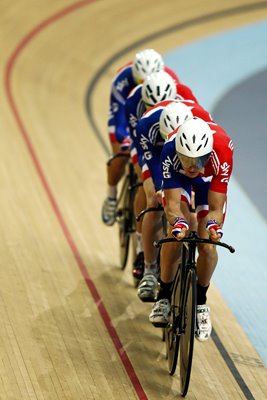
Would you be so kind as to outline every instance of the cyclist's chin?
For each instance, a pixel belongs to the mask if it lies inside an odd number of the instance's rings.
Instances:
[[[193,171],[187,171],[189,170],[185,171],[185,175],[190,178],[194,178],[198,176],[200,172],[199,170]]]

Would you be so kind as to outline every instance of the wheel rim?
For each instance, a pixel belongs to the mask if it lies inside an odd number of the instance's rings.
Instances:
[[[184,397],[188,390],[189,384],[192,365],[193,351],[194,346],[195,330],[196,306],[196,291],[195,274],[194,270],[188,273],[186,285],[187,300],[186,303],[185,312],[182,323],[184,331],[181,336],[180,341],[180,383],[181,393]]]

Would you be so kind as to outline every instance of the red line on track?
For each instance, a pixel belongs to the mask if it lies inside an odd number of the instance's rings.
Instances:
[[[29,43],[43,30],[67,15],[83,7],[93,3],[97,0],[84,0],[72,4],[44,20],[29,32],[19,43],[10,56],[6,65],[5,71],[4,82],[6,94],[10,107],[22,136],[27,147],[35,168],[50,202],[52,208],[56,216],[77,263],[81,273],[91,294],[116,349],[135,390],[140,400],[147,400],[147,397],[143,389],[132,365],[117,333],[113,325],[110,317],[98,291],[88,272],[85,264],[74,241],[70,231],[63,217],[59,207],[46,178],[44,171],[39,161],[33,146],[29,135],[24,125],[19,113],[12,90],[12,73],[16,62],[19,56]]]

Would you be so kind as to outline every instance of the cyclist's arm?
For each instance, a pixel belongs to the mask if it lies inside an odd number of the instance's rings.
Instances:
[[[209,190],[208,199],[209,208],[208,219],[211,220],[216,220],[219,226],[220,225],[221,226],[223,222],[223,212],[226,201],[227,195],[226,197],[226,193],[222,193],[216,192],[212,190]]]
[[[168,221],[172,225],[178,216],[182,218],[185,218],[181,210],[181,203],[179,199],[181,198],[181,188],[175,188],[173,189],[166,189],[165,188],[164,193],[166,204],[164,208],[165,213]]]

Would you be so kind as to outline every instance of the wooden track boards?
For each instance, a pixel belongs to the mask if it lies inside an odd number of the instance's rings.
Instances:
[[[115,227],[110,229],[103,226],[100,220],[101,204],[105,194],[105,165],[106,155],[86,116],[85,95],[89,84],[108,59],[131,44],[167,27],[204,15],[240,6],[240,13],[212,19],[143,43],[162,52],[209,34],[250,22],[266,18],[267,8],[248,9],[245,13],[241,8],[254,2],[236,0],[220,2],[216,1],[145,1],[127,2],[121,0],[72,3],[66,0],[46,1],[25,0],[18,2],[2,0],[0,5],[1,37],[1,73],[5,80],[1,96],[0,146],[1,190],[0,204],[2,215],[0,229],[1,262],[0,337],[0,400],[52,399],[133,399],[137,398],[160,399],[173,399],[179,395],[179,383],[177,377],[170,377],[167,372],[164,344],[161,340],[159,331],[148,324],[149,305],[140,303],[133,288],[129,267],[123,272],[118,269],[118,245]],[[210,298],[214,327],[223,347],[216,345],[216,338],[204,344],[196,343],[192,377],[188,399],[218,399],[267,398],[267,374],[262,362],[215,287],[212,287]],[[132,57],[137,47],[126,52],[112,63],[97,82],[91,98],[91,109],[103,139],[107,143],[106,120],[110,82],[117,67]],[[234,376],[219,349],[225,349],[244,384]],[[141,390],[134,378],[133,370],[140,382]]]

